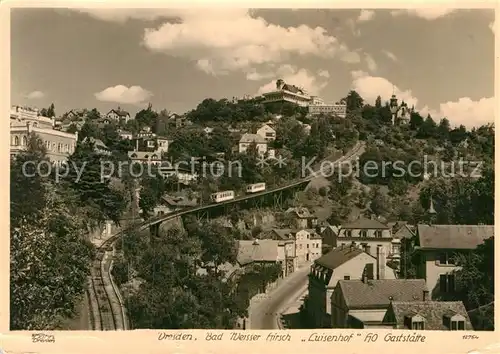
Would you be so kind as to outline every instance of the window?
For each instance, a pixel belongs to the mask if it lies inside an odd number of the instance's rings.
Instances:
[[[460,321],[451,321],[450,331],[451,330],[465,330],[465,321],[458,320]]]
[[[440,284],[440,292],[445,293],[450,293],[455,291],[455,278],[454,274],[441,274],[439,280]]]
[[[344,276],[344,280],[350,280],[350,276]]]
[[[350,230],[346,230],[345,234],[347,238],[348,237],[352,237],[352,231]]]
[[[307,248],[309,249],[309,244],[307,244]]]
[[[424,322],[422,321],[412,321],[412,330],[424,330]]]
[[[382,238],[382,231],[380,230],[376,230],[375,233],[375,237],[380,238]]]
[[[454,257],[448,252],[444,252],[439,254],[439,264],[444,265],[454,265]]]
[[[22,139],[22,145],[25,146],[27,145],[27,140],[26,136],[23,136]]]
[[[360,237],[365,238],[367,237],[367,232],[366,230],[362,230],[360,233]]]
[[[14,139],[14,146],[18,146],[19,144],[19,137],[15,136]]]

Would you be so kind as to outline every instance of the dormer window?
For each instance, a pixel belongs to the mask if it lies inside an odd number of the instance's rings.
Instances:
[[[367,232],[366,230],[362,230],[360,233],[360,237],[365,238],[367,237]]]
[[[444,315],[443,318],[444,325],[449,328],[449,330],[455,331],[458,330],[465,330],[465,317],[459,314],[454,314],[456,315]]]
[[[448,252],[441,252],[439,256],[439,264],[444,265],[453,265],[455,264],[453,255]]]
[[[382,238],[382,231],[380,230],[376,230],[375,233],[375,237],[378,238]]]
[[[405,316],[405,325],[408,329],[417,330],[424,330],[425,328],[425,318],[417,314],[416,315],[410,316]]]
[[[346,230],[345,232],[345,236],[348,237],[352,237],[352,231],[350,230]]]

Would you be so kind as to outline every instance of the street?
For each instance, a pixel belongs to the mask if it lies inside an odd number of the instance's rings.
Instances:
[[[275,289],[270,292],[267,296],[258,302],[251,305],[249,309],[249,316],[250,322],[249,329],[278,329],[278,316],[290,302],[294,301],[302,293],[303,293],[308,283],[308,278],[307,276],[310,270],[310,264],[307,264],[288,277],[284,279],[282,283]]]

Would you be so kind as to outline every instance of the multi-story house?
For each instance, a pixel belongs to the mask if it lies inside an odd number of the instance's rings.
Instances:
[[[430,301],[426,299],[422,301],[404,302],[396,301],[392,301],[387,311],[383,320],[384,325],[391,326],[395,329],[420,330],[467,330],[469,331],[473,329],[469,316],[462,301]]]
[[[113,109],[109,111],[106,115],[107,118],[114,121],[119,122],[127,123],[131,118],[129,112],[122,110],[119,106],[117,109]]]
[[[54,129],[55,121],[53,118],[44,117],[39,115],[38,111],[27,107],[15,106],[11,108],[10,117],[10,148],[11,158],[20,152],[27,150],[28,140],[33,133],[41,140],[46,149],[47,156],[51,162],[59,164],[66,161],[69,155],[71,155],[75,150],[78,138],[78,133],[73,134],[60,131]]]
[[[287,264],[290,260],[293,264],[294,253],[290,253],[291,247],[286,247],[287,242],[283,241],[264,239],[260,240],[256,239],[252,241],[246,240],[240,240],[236,241],[238,250],[237,257],[237,261],[240,266],[243,267],[253,263],[260,263],[267,264],[278,263],[281,265],[283,272],[283,278],[289,274],[289,270]]]
[[[394,261],[398,262],[400,257],[399,240],[395,240],[392,235],[391,229],[386,225],[377,220],[373,219],[360,218],[351,223],[341,225],[337,237],[334,247],[344,244],[347,245],[353,242],[357,245],[361,245],[366,251],[376,257],[376,252],[378,245],[383,247],[388,260]]]
[[[326,328],[331,327],[331,298],[335,288],[339,280],[361,279],[365,275],[371,279],[395,279],[395,273],[391,270],[385,268],[385,259],[382,248],[379,249],[378,257],[374,257],[352,244],[348,246],[342,246],[335,249],[317,259],[311,267],[311,271],[309,275],[307,308],[307,312],[312,325],[316,328]]]
[[[261,136],[267,141],[270,142],[275,140],[276,138],[276,131],[270,125],[266,124],[265,124],[257,130],[256,133]]]
[[[385,316],[392,302],[422,302],[428,295],[428,291],[424,279],[388,279],[370,280],[370,274],[366,274],[362,280],[339,280],[334,290],[331,300],[332,314],[331,313],[332,328],[354,328],[358,329],[377,328],[393,328],[392,324],[383,323]]]
[[[299,268],[321,257],[322,253],[322,241],[320,236],[312,229],[300,229],[296,230],[288,229],[273,229],[273,239],[282,240],[293,240],[294,252],[296,259],[294,266],[295,268]]]
[[[266,154],[268,145],[266,140],[262,136],[255,134],[246,133],[242,135],[242,136],[239,142],[238,149],[239,154],[246,153],[246,152],[252,144],[255,144],[258,154],[262,156]]]
[[[184,168],[180,166],[174,166],[168,162],[162,162],[158,169],[158,171],[162,177],[166,178],[175,176],[181,184],[188,185],[196,181],[198,176],[192,169],[188,168]]]
[[[133,163],[137,163],[149,165],[160,165],[162,161],[161,156],[162,155],[156,152],[140,151],[129,151],[128,153],[128,157],[130,158]]]
[[[455,277],[453,272],[461,268],[455,264],[455,255],[461,253],[466,253],[473,250],[487,239],[494,236],[494,225],[432,225],[418,224],[417,229],[416,252],[418,261],[417,268],[417,277],[425,279],[430,290],[432,299],[454,299],[455,287]]]

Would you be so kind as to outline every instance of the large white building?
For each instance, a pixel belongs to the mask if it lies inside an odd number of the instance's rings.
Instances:
[[[78,133],[72,134],[60,131],[54,129],[55,125],[55,120],[51,118],[40,116],[37,110],[26,107],[12,106],[10,114],[10,146],[11,156],[15,156],[18,153],[27,149],[28,142],[30,134],[36,134],[42,141],[46,149],[46,153],[49,160],[55,163],[61,163],[67,160],[68,156],[74,152],[78,138]]]
[[[309,114],[314,115],[326,114],[327,115],[334,115],[343,118],[347,117],[346,116],[346,105],[342,104],[319,104],[315,105],[310,105],[308,106],[309,112]]]

